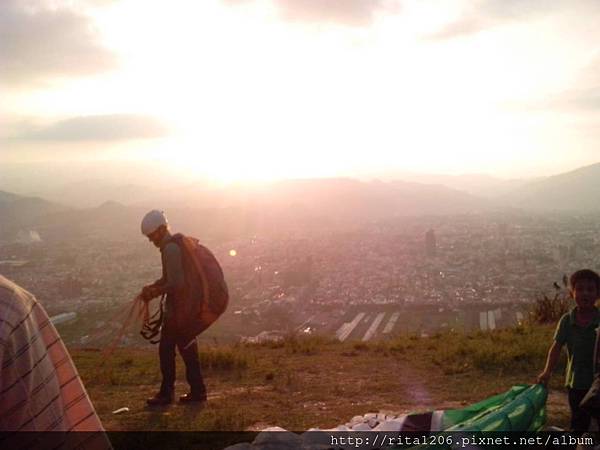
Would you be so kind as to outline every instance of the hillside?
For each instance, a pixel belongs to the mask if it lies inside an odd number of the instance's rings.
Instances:
[[[0,191],[0,217],[2,217],[0,224],[0,229],[3,233],[12,234],[17,232],[20,228],[29,226],[37,222],[40,217],[50,214],[67,211],[69,208],[60,204],[51,202],[38,197],[30,197],[22,196],[4,191]]]
[[[14,233],[20,228],[41,230],[49,236],[68,234],[87,235],[92,230],[110,229],[117,233],[136,233],[141,215],[150,208],[160,207],[168,211],[173,224],[181,231],[199,233],[211,239],[231,238],[263,232],[270,233],[283,229],[336,229],[400,217],[427,215],[458,215],[467,213],[508,212],[515,208],[530,211],[568,211],[597,212],[600,193],[600,163],[560,174],[527,182],[523,180],[503,181],[482,175],[460,176],[416,176],[411,179],[421,181],[361,181],[348,178],[298,179],[251,185],[232,185],[212,188],[200,182],[169,189],[150,189],[145,193],[142,186],[127,185],[106,190],[90,181],[77,186],[78,196],[93,195],[97,208],[73,209],[35,197],[24,197],[0,191],[0,214],[7,219],[2,222],[2,228]],[[150,196],[151,201],[140,200]]]
[[[484,174],[470,174],[454,175],[432,174],[404,174],[398,173],[392,179],[400,179],[406,181],[417,183],[442,185],[452,189],[459,190],[478,197],[495,198],[505,195],[532,181],[531,179],[502,179]]]
[[[558,211],[592,211],[597,212],[599,208],[598,199],[600,195],[600,162],[571,171],[548,177],[544,179],[528,183],[508,195],[504,198],[515,206],[535,210]]]
[[[156,351],[120,349],[103,366],[99,350],[71,349],[74,359],[100,416],[108,430],[193,430],[197,431],[256,430],[275,425],[292,430],[303,430],[312,427],[328,428],[348,422],[353,416],[373,412],[403,413],[418,410],[458,408],[506,390],[516,384],[531,383],[542,368],[553,327],[536,326],[484,333],[466,334],[448,333],[426,338],[400,336],[391,341],[375,343],[327,341],[317,337],[290,338],[278,343],[226,346],[201,345],[201,358],[210,399],[203,410],[176,404],[160,409],[145,409],[145,399],[154,393],[160,379]],[[548,424],[566,427],[569,416],[566,395],[562,391],[562,365],[552,379],[548,408]],[[178,395],[186,391],[182,361],[178,359]],[[115,416],[111,411],[128,406],[131,411]]]
[[[369,222],[397,217],[427,214],[458,214],[487,211],[495,208],[490,202],[445,186],[403,182],[363,182],[351,179],[322,179],[292,180],[253,186],[231,186],[218,189],[209,189],[201,185],[191,185],[185,189],[169,190],[152,195],[152,202],[138,203],[133,205],[114,201],[113,191],[108,190],[101,206],[83,209],[69,208],[37,198],[31,198],[0,192],[0,214],[10,219],[3,225],[15,230],[22,228],[39,230],[43,239],[61,239],[65,234],[84,237],[110,229],[115,234],[138,237],[139,220],[148,209],[158,207],[168,212],[171,223],[180,231],[203,235],[211,239],[232,238],[259,232],[271,233],[278,230],[299,227],[306,229],[346,228]],[[79,194],[83,195],[92,187],[84,183]]]

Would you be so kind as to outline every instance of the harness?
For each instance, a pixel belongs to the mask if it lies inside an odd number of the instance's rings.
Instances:
[[[164,305],[166,294],[163,294],[160,301],[159,308],[150,317],[149,308],[149,303],[144,301],[143,310],[143,323],[140,335],[146,340],[153,344],[159,343],[160,339],[153,339],[160,333],[161,329],[164,312]]]

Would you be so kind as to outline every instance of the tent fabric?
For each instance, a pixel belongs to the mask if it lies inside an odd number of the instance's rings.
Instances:
[[[517,385],[505,392],[488,398],[461,409],[440,410],[408,414],[395,418],[394,422],[400,422],[399,431],[536,431],[542,428],[546,419],[546,405],[547,392],[544,386],[538,385]]]

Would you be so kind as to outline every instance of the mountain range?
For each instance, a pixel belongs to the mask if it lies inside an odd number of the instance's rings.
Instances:
[[[361,181],[348,178],[300,179],[250,185],[234,185],[218,188],[195,184],[182,185],[165,190],[154,190],[136,186],[120,190],[119,202],[109,197],[98,207],[82,208],[43,199],[0,191],[0,231],[9,236],[23,229],[35,229],[47,235],[62,232],[81,234],[108,229],[126,233],[137,231],[140,218],[149,208],[161,207],[167,210],[171,219],[182,231],[200,229],[225,236],[261,229],[278,230],[283,224],[287,227],[336,227],[343,224],[356,224],[395,217],[423,215],[446,215],[510,210],[540,212],[600,212],[600,163],[557,175],[531,181],[513,180],[508,191],[506,185],[498,190],[500,180],[481,176],[423,176],[422,180],[435,181],[440,183],[419,183],[412,181]],[[442,184],[445,180],[449,184],[470,184],[471,189],[459,189]],[[485,194],[475,195],[474,185],[480,185]],[[490,197],[488,188],[493,184],[498,194]],[[78,195],[84,197],[86,184],[78,184],[81,191]],[[111,196],[117,191],[106,191]]]

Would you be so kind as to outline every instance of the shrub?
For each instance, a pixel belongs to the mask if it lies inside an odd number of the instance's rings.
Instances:
[[[564,290],[555,282],[554,284],[555,292],[553,297],[550,297],[544,293],[538,295],[529,314],[530,321],[541,324],[556,323],[569,309],[571,305],[571,300],[568,293],[566,276],[563,279]]]

